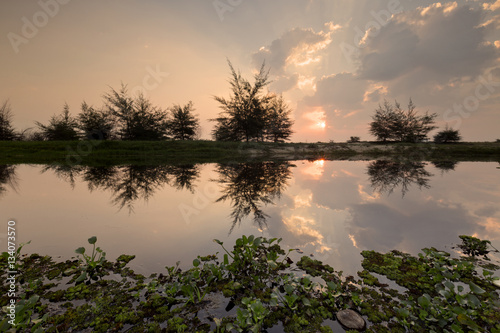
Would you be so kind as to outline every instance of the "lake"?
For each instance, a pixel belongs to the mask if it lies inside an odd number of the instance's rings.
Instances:
[[[138,257],[129,265],[139,273],[163,272],[165,266],[172,266],[181,260],[181,267],[189,267],[196,256],[215,253],[222,248],[211,240],[218,239],[230,247],[241,234],[283,238],[283,248],[297,248],[293,256],[311,255],[346,273],[355,274],[360,268],[361,250],[389,251],[396,249],[416,255],[421,248],[432,246],[449,251],[459,242],[458,236],[464,234],[490,240],[500,250],[500,171],[496,162],[443,162],[345,161],[300,161],[218,165],[214,164],[175,166],[119,166],[105,167],[30,165],[0,166],[0,213],[6,229],[8,219],[17,221],[18,242],[32,242],[23,249],[24,253],[40,253],[63,259],[72,257],[76,248],[88,245],[87,238],[97,235],[99,245],[107,254],[108,259],[113,260],[121,254],[134,254]],[[6,233],[2,231],[0,241],[6,243]]]

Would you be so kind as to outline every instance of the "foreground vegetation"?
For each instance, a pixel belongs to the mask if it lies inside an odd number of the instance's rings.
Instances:
[[[462,242],[457,249],[461,249],[463,256],[456,258],[447,253],[433,248],[425,249],[416,257],[397,251],[383,254],[372,251],[362,251],[364,271],[358,272],[358,277],[346,276],[329,266],[305,256],[295,263],[287,256],[293,249],[287,252],[279,246],[280,240],[249,236],[237,240],[232,250],[227,250],[222,242],[216,240],[224,253],[194,258],[191,268],[184,271],[177,266],[166,267],[166,271],[146,277],[136,274],[126,266],[135,256],[122,255],[113,262],[107,261],[103,250],[96,248],[96,237],[90,237],[91,253],[82,247],[74,251],[80,256],[78,260],[55,262],[51,257],[34,254],[22,257],[16,251],[20,301],[16,305],[15,327],[18,331],[47,332],[80,331],[110,332],[114,331],[145,332],[260,332],[273,327],[286,332],[331,332],[332,323],[348,308],[356,316],[363,315],[361,328],[373,332],[500,332],[500,281],[494,274],[500,267],[492,263],[488,257],[489,251],[495,251],[490,242],[467,236],[460,236]],[[2,280],[0,304],[5,314],[9,313],[7,295],[9,287],[6,281],[8,253],[1,257]],[[7,315],[0,324],[0,331],[14,330]],[[383,276],[391,280],[391,285],[381,283],[377,276]]]
[[[364,142],[348,143],[303,143],[239,142],[199,141],[91,141],[50,141],[34,142],[0,141],[0,164],[46,164],[50,163],[65,164],[107,165],[130,164],[148,164],[211,163],[239,161],[262,160],[335,159],[374,159],[386,156],[407,158],[415,160],[442,160],[451,159],[459,161],[475,161],[479,160],[500,161],[500,142],[480,143],[441,144],[425,143],[391,143],[385,144]]]

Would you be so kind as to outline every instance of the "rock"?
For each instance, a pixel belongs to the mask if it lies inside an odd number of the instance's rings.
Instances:
[[[364,330],[366,327],[366,323],[364,319],[355,311],[350,309],[346,309],[344,310],[338,311],[336,315],[337,319],[339,322],[344,328],[358,330]]]

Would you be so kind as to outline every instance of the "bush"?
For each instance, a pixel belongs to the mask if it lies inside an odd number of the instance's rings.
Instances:
[[[437,143],[455,143],[461,141],[461,137],[458,130],[454,130],[451,128],[446,128],[446,129],[438,133],[434,136],[434,142]]]

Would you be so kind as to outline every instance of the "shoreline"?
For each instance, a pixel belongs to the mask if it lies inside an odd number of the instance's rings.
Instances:
[[[231,163],[274,160],[278,161],[314,159],[337,160],[348,160],[405,159],[425,161],[442,160],[473,161],[487,161],[500,162],[500,142],[481,142],[446,144],[422,143],[389,143],[371,142],[349,143],[307,143],[227,142],[199,141],[63,141],[17,142],[0,141],[0,164],[50,164],[81,165],[159,164]]]

